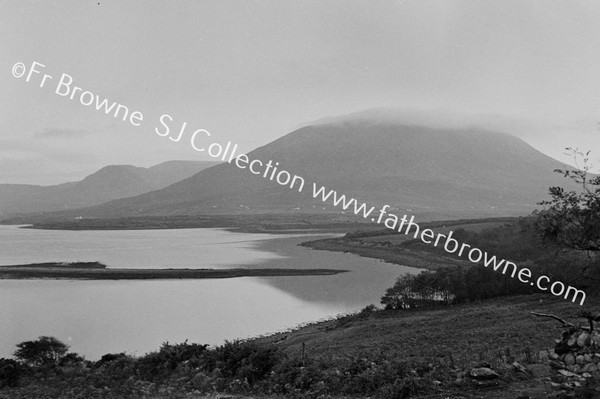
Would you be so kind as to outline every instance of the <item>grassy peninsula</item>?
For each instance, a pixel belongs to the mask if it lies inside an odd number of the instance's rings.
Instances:
[[[0,279],[34,279],[38,278],[55,279],[107,280],[140,280],[163,279],[204,279],[248,277],[295,276],[313,276],[332,275],[346,272],[345,270],[327,269],[279,269],[275,268],[253,269],[236,268],[232,269],[189,269],[185,268],[157,269],[130,269],[108,268],[100,262],[49,262],[23,265],[16,265],[0,266]]]

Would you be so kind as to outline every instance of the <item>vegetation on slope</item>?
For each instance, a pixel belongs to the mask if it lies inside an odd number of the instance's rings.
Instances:
[[[124,353],[104,355],[99,361],[88,361],[66,350],[66,346],[56,345],[52,348],[52,356],[42,356],[43,362],[35,361],[37,354],[17,352],[16,359],[0,359],[1,398],[44,398],[169,398],[202,397],[219,392],[249,396],[293,397],[301,398],[352,397],[402,398],[441,393],[450,398],[464,397],[513,398],[525,389],[532,393],[545,393],[543,381],[527,370],[542,361],[540,352],[551,348],[561,329],[551,321],[534,317],[529,312],[555,312],[574,317],[579,307],[562,300],[539,295],[511,297],[434,310],[418,311],[398,311],[366,309],[357,314],[344,316],[291,331],[253,340],[228,342],[216,347],[186,343],[174,344],[164,343],[159,350],[137,357]],[[480,365],[489,365],[499,373],[500,378],[484,383],[466,377],[469,370]],[[526,366],[526,371],[511,366],[515,361]],[[589,306],[598,306],[600,302],[595,298]]]

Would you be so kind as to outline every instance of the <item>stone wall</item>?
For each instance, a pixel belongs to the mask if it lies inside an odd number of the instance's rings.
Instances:
[[[576,391],[581,388],[585,388],[594,389],[600,380],[600,332],[587,330],[579,327],[570,327],[564,331],[561,338],[556,340],[556,344],[554,350],[548,351],[549,363],[553,370],[551,378],[553,387],[557,390],[565,392]]]

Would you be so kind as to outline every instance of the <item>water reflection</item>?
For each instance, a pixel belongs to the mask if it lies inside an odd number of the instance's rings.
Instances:
[[[149,230],[121,231],[64,231],[19,229],[14,226],[0,226],[0,261],[1,265],[54,261],[102,261],[113,267],[235,267],[330,268],[347,269],[351,272],[330,276],[245,278],[214,280],[81,281],[55,280],[0,280],[0,337],[0,357],[11,356],[17,343],[44,335],[54,336],[70,345],[72,350],[95,360],[105,353],[123,351],[140,354],[157,349],[163,341],[178,342],[188,339],[192,342],[218,344],[227,339],[244,338],[281,330],[300,324],[359,309],[378,300],[399,274],[418,271],[348,254],[313,250],[296,245],[313,237],[234,233],[220,229]]]

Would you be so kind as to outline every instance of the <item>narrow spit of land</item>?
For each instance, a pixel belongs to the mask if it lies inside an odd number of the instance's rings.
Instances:
[[[264,269],[246,269],[240,268],[224,269],[111,269],[98,262],[75,262],[71,263],[57,262],[35,264],[0,266],[0,279],[36,279],[40,278],[57,279],[104,280],[138,280],[161,279],[205,279],[247,277],[299,276],[315,276],[332,275],[346,272],[346,270],[324,269],[278,269],[274,268]]]
[[[368,228],[372,223],[348,215],[330,214],[293,214],[289,215],[277,214],[259,214],[257,215],[210,215],[188,216],[162,216],[107,218],[62,219],[39,216],[17,217],[0,220],[0,225],[30,225],[25,228],[56,230],[127,230],[170,229],[203,228],[218,228],[231,229],[238,232],[253,233],[285,234],[292,231],[311,232],[341,232],[345,233],[350,230]]]

